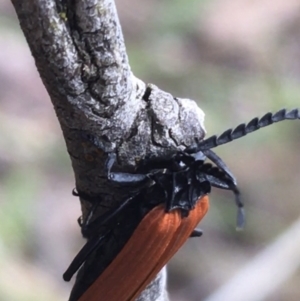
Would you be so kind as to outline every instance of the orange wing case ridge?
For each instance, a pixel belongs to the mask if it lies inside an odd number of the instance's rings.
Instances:
[[[165,208],[162,204],[154,208],[145,216],[121,251],[107,268],[77,301],[134,301],[138,296],[181,247],[189,237],[192,232],[207,212],[209,207],[209,200],[207,195],[198,200],[194,209],[190,211],[189,216],[182,218],[180,209],[173,210],[169,213],[165,213]]]

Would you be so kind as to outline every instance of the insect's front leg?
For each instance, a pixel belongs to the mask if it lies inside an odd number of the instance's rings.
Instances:
[[[89,199],[85,195],[84,199],[88,201],[90,200],[92,204],[91,208],[90,208],[84,221],[80,221],[79,225],[81,226],[81,230],[83,237],[88,238],[96,232],[101,227],[105,225],[113,225],[115,218],[119,214],[126,208],[130,205],[136,202],[137,204],[139,201],[139,196],[141,192],[139,191],[126,199],[119,205],[115,208],[109,210],[100,216],[91,221],[93,217],[95,211],[100,204],[100,198],[96,202],[94,197]],[[77,194],[81,197],[83,196],[80,193]]]
[[[68,282],[69,281],[70,281],[73,276],[84,263],[90,254],[102,244],[105,238],[108,234],[108,232],[107,232],[103,235],[99,236],[97,235],[90,239],[88,241],[82,248],[79,252],[75,257],[63,275],[63,279]]]
[[[112,181],[120,184],[129,185],[145,184],[150,178],[148,174],[136,174],[132,173],[116,172],[112,172],[111,170],[113,166],[116,161],[116,153],[112,153],[114,152],[108,154],[108,158],[105,165],[108,179]]]
[[[117,216],[126,208],[130,205],[135,202],[139,203],[139,192],[128,198],[120,205],[116,208],[111,209],[106,212],[91,222],[91,220],[96,209],[100,202],[100,198],[97,201],[95,197],[90,197],[80,192],[73,191],[73,195],[81,197],[85,196],[84,197],[85,200],[90,201],[92,205],[84,221],[80,221],[81,230],[84,237],[88,238],[87,242],[79,252],[73,260],[63,275],[63,279],[68,282],[86,260],[92,252],[96,250],[105,240],[105,239],[109,234],[112,230],[116,222]],[[100,235],[97,230],[103,226],[107,229],[104,233]]]
[[[222,189],[228,190],[233,192],[235,196],[235,202],[238,208],[237,219],[237,229],[240,230],[244,228],[245,222],[245,218],[244,205],[240,198],[240,192],[235,183],[230,179],[223,179],[216,177],[217,176],[207,174],[206,177],[208,179],[212,186]]]
[[[201,237],[203,235],[203,231],[200,229],[197,229],[193,230],[193,231],[190,236],[191,237]]]
[[[206,150],[202,152],[209,158],[213,163],[215,163],[217,167],[225,173],[232,181],[235,186],[237,185],[237,183],[236,179],[233,174],[229,169],[225,163],[217,154],[210,150]]]

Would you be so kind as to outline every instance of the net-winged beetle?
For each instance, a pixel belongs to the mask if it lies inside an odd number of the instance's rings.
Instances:
[[[183,231],[184,224],[189,222],[195,226],[195,220],[200,221],[208,209],[208,199],[206,195],[210,192],[211,186],[232,191],[235,196],[235,201],[238,208],[237,221],[237,228],[244,228],[244,212],[236,179],[224,162],[211,149],[239,138],[268,125],[285,120],[291,120],[300,119],[300,114],[298,108],[290,111],[283,109],[273,114],[267,113],[261,118],[254,118],[247,124],[241,124],[234,129],[227,130],[219,136],[214,136],[200,141],[167,159],[161,159],[146,163],[143,167],[144,173],[124,173],[112,171],[116,158],[114,153],[110,153],[106,164],[108,180],[126,185],[138,184],[141,188],[134,195],[124,201],[121,206],[112,210],[90,223],[90,219],[93,214],[93,207],[82,225],[83,236],[90,238],[86,244],[75,258],[64,274],[64,278],[67,282],[84,262],[87,258],[104,240],[106,234],[100,237],[92,235],[98,227],[105,225],[109,228],[113,224],[116,217],[131,204],[135,203],[139,206],[144,202],[145,196],[156,199],[149,213],[144,216],[132,235],[133,241],[129,240],[116,259],[121,258],[126,249],[142,248],[133,252],[135,257],[146,258],[151,253],[150,249],[139,244],[135,234],[141,231],[140,227],[145,228],[144,221],[148,222],[155,217],[152,212],[159,209],[161,219],[157,221],[155,225],[164,225],[167,217],[173,220],[175,212],[180,213],[177,217],[180,221],[173,221],[174,228],[160,229],[169,233],[165,241],[158,235],[160,242],[155,242],[168,245],[167,251],[162,253],[150,263],[145,275],[134,275],[143,279],[135,288],[129,283],[123,282],[123,289],[128,291],[128,296],[124,301],[134,300],[138,292],[142,291],[155,275],[175,253],[189,236],[197,236],[201,234],[188,226],[189,231]],[[113,261],[96,281],[104,290],[108,284],[102,276],[112,274],[112,268],[116,269]],[[143,233],[151,238],[156,230],[154,225],[149,227]],[[185,234],[180,239],[170,238],[180,231]],[[94,291],[93,284],[86,293],[91,296],[90,290]],[[78,195],[88,200],[79,191]],[[79,300],[84,301],[86,294]],[[200,213],[194,213],[201,207]],[[208,163],[207,158],[215,165]],[[97,299],[85,299],[91,301]]]

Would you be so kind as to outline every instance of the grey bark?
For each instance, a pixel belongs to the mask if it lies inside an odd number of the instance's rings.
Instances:
[[[42,80],[49,94],[62,129],[74,171],[76,187],[87,194],[99,196],[106,207],[100,207],[94,216],[101,215],[108,207],[114,208],[130,193],[130,189],[114,185],[108,181],[104,169],[104,163],[107,157],[107,153],[113,151],[117,153],[119,170],[133,172],[139,161],[146,158],[168,156],[179,149],[183,149],[204,136],[203,113],[192,100],[176,98],[153,85],[147,85],[133,75],[129,65],[122,33],[115,6],[113,0],[33,0],[29,1],[19,0],[12,0],[20,22],[21,27],[27,40]],[[167,300],[164,274],[160,273],[141,295],[137,301]],[[118,252],[118,246],[109,240],[101,251],[102,257],[94,254],[86,265],[93,264],[96,257],[98,264],[98,272],[103,270]],[[93,277],[82,271],[78,276],[76,282],[88,286]],[[81,200],[83,218],[90,206],[89,202]],[[86,135],[94,137],[98,147],[86,140]],[[74,295],[82,293],[83,287]],[[123,233],[117,233],[117,240]]]

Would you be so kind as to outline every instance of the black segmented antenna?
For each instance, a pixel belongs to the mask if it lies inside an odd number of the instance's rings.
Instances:
[[[286,120],[291,120],[300,119],[300,114],[299,109],[294,109],[288,112],[286,109],[282,109],[274,114],[270,113],[265,114],[262,118],[255,118],[250,121],[247,125],[245,123],[241,124],[234,129],[229,129],[224,132],[219,136],[215,135],[199,142],[196,146],[190,147],[185,150],[188,153],[193,153],[207,150],[232,141],[242,137],[263,127],[268,126],[274,123]]]

